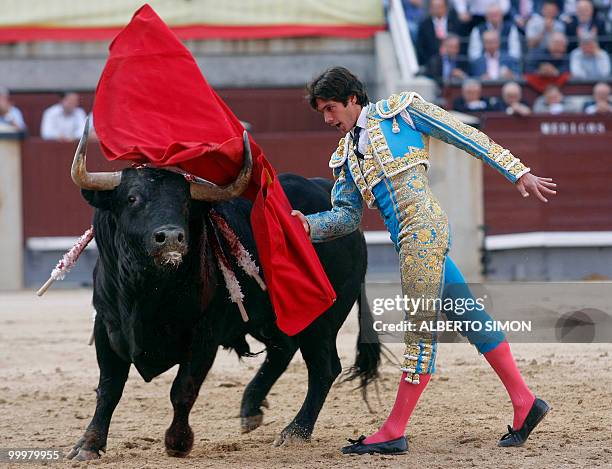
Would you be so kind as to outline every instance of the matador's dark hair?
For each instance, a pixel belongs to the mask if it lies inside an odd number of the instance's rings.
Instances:
[[[346,106],[348,100],[352,95],[356,96],[357,103],[363,106],[367,105],[369,101],[364,84],[352,73],[347,69],[343,67],[334,67],[328,69],[308,84],[307,88],[309,104],[313,109],[317,110],[316,99],[332,100],[340,102]]]

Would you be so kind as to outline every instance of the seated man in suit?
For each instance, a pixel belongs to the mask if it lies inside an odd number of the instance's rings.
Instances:
[[[612,113],[612,99],[610,86],[604,82],[598,82],[593,88],[593,101],[587,102],[584,107],[584,112],[587,114],[608,114]]]
[[[484,53],[476,60],[471,62],[471,76],[484,80],[512,80],[517,78],[520,74],[520,67],[518,61],[506,53],[500,51],[500,42],[499,33],[494,30],[488,30],[483,32]]]
[[[502,111],[501,103],[498,98],[492,97],[482,97],[482,87],[480,81],[473,79],[466,79],[462,85],[462,96],[456,99],[453,104],[453,109],[460,112],[469,113],[476,113],[494,111]]]
[[[527,104],[522,101],[522,91],[521,86],[517,83],[512,81],[504,84],[501,93],[503,110],[509,115],[527,116],[531,114],[531,110]]]
[[[526,70],[527,73],[534,73],[544,77],[554,78],[569,72],[569,59],[567,53],[567,47],[568,41],[566,35],[561,32],[556,31],[551,33],[549,43],[546,52],[542,52],[536,49],[531,50],[527,57]]]
[[[533,111],[536,113],[557,115],[568,111],[565,97],[563,95],[558,86],[550,84],[545,90],[543,95],[537,98],[534,104]]]
[[[431,57],[427,64],[426,75],[437,81],[439,85],[453,81],[462,81],[468,76],[468,63],[465,57],[460,55],[460,37],[454,34],[448,34],[446,38],[441,42],[439,53]]]
[[[430,15],[423,20],[419,25],[416,46],[419,63],[426,66],[432,57],[437,55],[442,42],[450,33],[460,34],[461,25],[453,9],[449,10],[447,0],[431,0],[430,5]]]
[[[577,0],[575,6],[575,15],[571,16],[566,27],[566,31],[567,36],[571,41],[567,50],[572,51],[577,47],[579,39],[584,35],[588,33],[596,36],[606,36],[606,30],[605,23],[599,18],[595,14],[593,3],[589,0]],[[606,48],[608,41],[602,45]]]

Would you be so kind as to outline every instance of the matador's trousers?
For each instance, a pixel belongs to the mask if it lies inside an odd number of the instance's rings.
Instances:
[[[418,384],[420,375],[434,373],[437,348],[437,336],[430,326],[439,318],[439,307],[445,280],[445,263],[449,269],[446,281],[465,283],[461,274],[447,256],[450,242],[448,218],[431,191],[424,166],[419,165],[387,178],[373,188],[376,200],[400,257],[401,282],[403,295],[416,300],[421,299],[417,308],[408,312],[408,322],[413,324],[413,330],[406,331],[404,339],[406,346],[402,371],[407,372],[406,381]],[[502,333],[491,333],[486,337],[472,337],[467,333],[468,339],[483,353],[497,346],[504,338]],[[484,310],[452,318],[466,321],[475,320],[483,323],[492,320]],[[452,295],[458,293],[471,297],[470,290],[466,287],[450,289]],[[449,312],[449,317],[455,313]]]

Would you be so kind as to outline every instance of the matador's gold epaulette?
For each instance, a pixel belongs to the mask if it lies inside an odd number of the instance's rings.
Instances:
[[[381,117],[386,119],[394,116],[398,114],[408,106],[412,102],[415,97],[419,98],[423,101],[423,98],[415,92],[402,92],[399,94],[393,94],[387,99],[381,100],[376,103],[376,110]]]
[[[335,168],[341,166],[345,161],[347,157],[347,153],[345,150],[346,140],[346,136],[340,139],[337,150],[333,153],[329,162],[329,168]]]

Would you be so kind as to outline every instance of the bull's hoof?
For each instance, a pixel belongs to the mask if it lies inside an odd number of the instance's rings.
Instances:
[[[301,428],[296,425],[291,424],[286,427],[274,441],[273,446],[277,447],[281,447],[297,445],[302,445],[310,441],[311,433]]]
[[[166,431],[165,438],[165,445],[167,454],[172,457],[186,457],[190,452],[193,446],[194,440],[194,436],[193,432],[189,426],[184,427],[180,429],[174,428],[172,426]]]
[[[241,433],[248,433],[252,431],[262,425],[263,419],[263,413],[261,413],[253,416],[241,417]]]
[[[99,444],[93,431],[88,431],[73,447],[67,455],[67,459],[73,459],[77,461],[84,461],[100,459],[101,457],[100,451],[105,451],[106,447],[105,443]],[[85,445],[88,449],[84,448]]]
[[[67,458],[69,459],[73,459],[77,461],[86,461],[100,459],[101,457],[99,451],[92,450],[88,450],[81,448],[74,448],[68,453]]]
[[[263,422],[264,413],[260,410],[258,414],[250,416],[241,416],[241,433],[245,434],[250,432],[254,430],[260,426]],[[261,403],[261,407],[269,409],[269,402],[265,398]]]
[[[191,450],[192,449],[190,449],[186,451],[180,451],[168,448],[166,448],[166,454],[171,457],[180,458],[184,458],[188,456]]]

